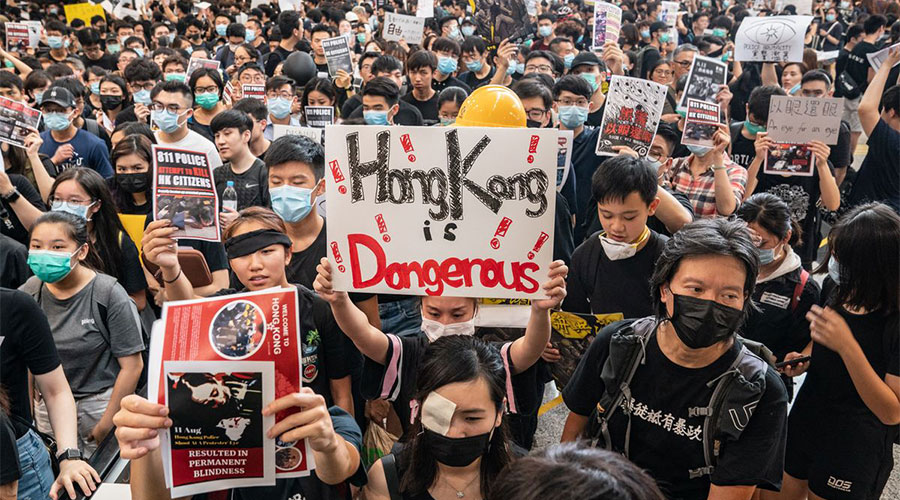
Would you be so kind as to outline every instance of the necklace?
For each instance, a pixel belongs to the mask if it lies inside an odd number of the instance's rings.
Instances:
[[[439,478],[447,484],[450,488],[456,492],[456,497],[461,499],[465,497],[465,490],[472,485],[475,480],[480,477],[480,474],[476,474],[462,489],[458,489],[447,480],[442,474]]]

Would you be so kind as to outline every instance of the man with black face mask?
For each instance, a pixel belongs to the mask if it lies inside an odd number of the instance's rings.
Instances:
[[[651,292],[657,311],[655,317],[619,321],[604,328],[592,342],[562,394],[570,411],[561,439],[568,442],[587,435],[601,446],[621,452],[652,475],[667,497],[687,499],[726,498],[750,499],[757,487],[778,490],[781,485],[786,433],[787,393],[768,357],[772,354],[736,335],[749,309],[760,260],[745,223],[714,218],[684,225],[666,244],[650,280]]]

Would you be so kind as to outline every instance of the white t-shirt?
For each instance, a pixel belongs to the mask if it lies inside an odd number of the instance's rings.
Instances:
[[[189,129],[187,135],[179,141],[170,143],[163,140],[159,131],[155,132],[155,134],[158,144],[162,146],[182,149],[190,151],[206,153],[211,170],[221,166],[223,163],[214,144],[198,133]]]

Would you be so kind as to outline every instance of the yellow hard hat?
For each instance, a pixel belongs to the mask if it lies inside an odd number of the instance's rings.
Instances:
[[[517,95],[509,88],[497,85],[487,85],[477,89],[468,96],[461,106],[455,124],[459,126],[484,127],[526,127],[526,114],[523,104]]]

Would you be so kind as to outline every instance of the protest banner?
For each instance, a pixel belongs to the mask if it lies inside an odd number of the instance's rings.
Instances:
[[[320,128],[304,127],[287,125],[273,124],[273,140],[274,140],[285,135],[302,135],[320,143],[323,143],[324,135],[324,130]]]
[[[813,17],[798,15],[797,16],[745,17],[736,33],[734,60],[744,62],[750,61],[773,62],[803,62],[804,39],[806,31]]]
[[[37,131],[41,116],[41,111],[29,107],[23,103],[0,96],[0,142],[5,142],[15,146],[24,147],[24,138],[32,131]]]
[[[211,241],[220,241],[218,196],[212,178],[212,172],[205,153],[153,145],[153,207],[154,219],[167,219],[179,230],[172,234],[171,238],[197,239]]]
[[[323,128],[334,123],[334,118],[335,110],[333,106],[306,106],[304,109],[307,124],[311,127],[318,128]]]
[[[476,35],[482,37],[487,43],[489,47],[498,45],[504,39],[516,40],[521,37],[523,33],[531,31],[528,9],[525,0],[474,0],[473,19],[476,25]]]
[[[627,146],[637,152],[640,157],[646,156],[652,143],[665,102],[667,88],[661,84],[641,79],[615,75],[611,80],[596,149],[597,155],[615,156],[620,154],[611,148],[615,146]]]
[[[784,96],[772,96],[769,107],[769,113],[766,128],[769,137],[777,143],[796,144],[805,144],[814,140],[820,141],[828,145],[837,145],[840,128],[840,124],[844,107],[842,98],[815,98]]]
[[[555,363],[548,363],[553,378],[558,388],[562,390],[568,382],[581,358],[599,331],[604,327],[614,322],[624,319],[623,313],[601,314],[581,314],[554,310],[551,314],[551,335],[550,342],[554,348],[559,350],[562,359]]]
[[[601,50],[604,44],[608,40],[618,43],[621,24],[622,9],[617,6],[606,2],[597,2],[594,6],[594,16],[593,21],[594,25],[592,50]]]
[[[568,130],[564,131],[560,129],[558,139],[557,171],[556,184],[558,192],[566,182],[571,168],[571,161],[574,137],[574,131]]]
[[[687,145],[692,145],[708,147],[714,147],[715,143],[713,138],[720,122],[719,120],[720,106],[718,103],[702,101],[695,99],[689,99],[687,109],[681,143]]]
[[[815,157],[806,144],[783,144],[779,143],[773,148],[769,150],[764,163],[764,174],[788,176],[810,176],[814,175],[815,162]]]
[[[81,19],[87,26],[91,26],[91,18],[98,15],[102,17],[106,20],[106,16],[103,7],[101,6],[86,2],[85,3],[69,4],[63,6],[67,24],[71,25],[72,21],[76,19]]]
[[[37,48],[39,45],[42,26],[39,21],[26,21],[22,22],[8,22],[4,24],[6,31],[6,50],[12,52],[21,52],[28,48]]]
[[[417,0],[416,17],[425,18],[430,18],[434,17],[434,4],[433,0]]]
[[[213,361],[222,362],[245,361],[268,362],[274,364],[274,399],[299,391],[308,372],[316,370],[315,362],[305,359],[297,292],[294,287],[253,292],[187,301],[167,302],[163,305],[162,319],[155,324],[151,338],[149,365],[148,399],[164,405],[165,389],[164,365],[173,361]],[[308,450],[306,441],[286,443],[276,439],[274,450],[270,453],[275,461],[276,478],[307,476],[315,466],[313,456]],[[300,409],[294,408],[276,413],[274,422],[279,422]]]
[[[325,128],[326,193],[328,200],[328,242],[335,289],[379,293],[509,298],[534,298],[544,296],[539,286],[546,278],[552,257],[555,204],[552,188],[558,152],[558,131],[545,129],[337,126]]]
[[[396,41],[405,40],[409,45],[422,43],[425,22],[425,18],[396,14],[390,12],[386,12],[382,36],[385,41]]]
[[[682,111],[687,109],[687,99],[694,99],[713,103],[721,86],[726,84],[728,66],[719,60],[695,55],[689,73],[687,82],[677,110]]]
[[[866,54],[866,56],[870,64],[874,71],[878,70],[887,58],[890,50],[900,48],[900,42],[895,44],[884,48],[876,52]],[[894,65],[895,66],[900,63],[900,61]]]
[[[343,70],[349,75],[353,75],[353,66],[348,39],[344,36],[337,36],[337,37],[326,39],[322,41],[322,46],[327,63],[329,76],[333,78],[337,75],[338,70]]]
[[[242,98],[251,98],[264,101],[266,97],[265,89],[265,85],[259,84],[242,84],[241,88]]]
[[[207,68],[212,69],[219,70],[221,62],[217,60],[212,60],[196,58],[193,58],[189,60],[188,66],[186,70],[186,76],[188,80],[195,69],[203,68]]]
[[[275,482],[275,440],[266,437],[265,431],[274,425],[274,416],[263,417],[262,408],[274,400],[274,366],[272,362],[248,361],[169,361],[164,363],[165,401],[173,426],[163,431],[162,437],[167,443],[164,461],[168,462],[166,483],[170,485],[172,498],[247,486],[273,486]]]

